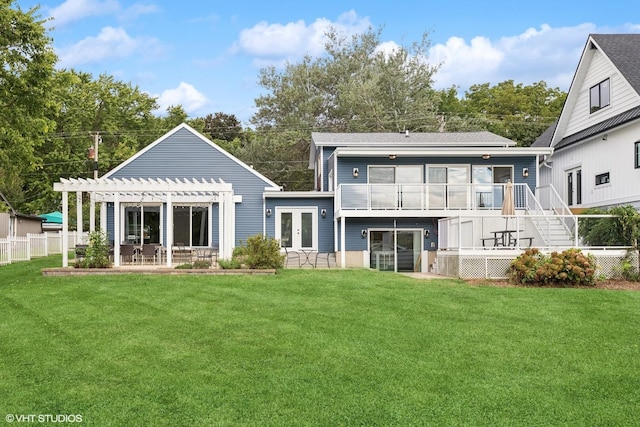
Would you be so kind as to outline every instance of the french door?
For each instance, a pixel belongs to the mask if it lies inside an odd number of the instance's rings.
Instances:
[[[276,236],[280,239],[281,246],[293,250],[317,250],[317,208],[278,208],[276,211]]]

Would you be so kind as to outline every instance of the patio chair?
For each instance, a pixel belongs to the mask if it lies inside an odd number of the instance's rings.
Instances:
[[[318,268],[318,262],[323,260],[323,265],[325,260],[327,268],[331,268],[331,261],[333,258],[333,264],[336,265],[335,254],[336,253],[317,253],[315,259],[315,263],[314,267]]]
[[[301,261],[299,252],[293,251],[291,250],[286,247],[284,247],[285,253],[285,267],[290,267],[289,263],[291,259],[291,261],[296,261],[297,259],[297,265],[298,269],[301,265]]]
[[[151,258],[153,259],[153,263],[155,264],[157,259],[157,246],[154,244],[143,244],[140,254],[140,256],[142,264],[144,264],[146,258]]]
[[[189,263],[192,262],[192,253],[191,249],[187,249],[184,243],[176,243],[173,252],[173,257],[176,262],[180,262],[184,263],[185,262]]]
[[[128,244],[120,244],[120,255],[123,262],[128,259],[129,263],[134,263],[138,260],[139,249],[136,245]]]

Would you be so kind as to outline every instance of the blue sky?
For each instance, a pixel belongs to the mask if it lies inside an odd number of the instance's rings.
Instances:
[[[463,91],[473,84],[487,82],[495,84],[508,79],[527,84],[543,80],[550,86],[568,90],[588,33],[640,33],[640,4],[636,0],[584,1],[574,2],[540,0],[523,2],[517,0],[465,1],[396,0],[392,2],[369,0],[335,1],[236,1],[150,0],[135,1],[115,0],[19,0],[15,3],[25,10],[39,4],[42,18],[52,18],[50,32],[61,68],[72,68],[97,75],[106,73],[121,81],[130,82],[158,99],[162,113],[168,106],[181,104],[192,118],[216,112],[233,114],[246,125],[254,112],[254,99],[263,92],[257,83],[260,67],[299,61],[305,53],[315,55],[321,52],[323,34],[330,25],[351,34],[382,27],[382,41],[387,45],[409,45],[420,40],[424,32],[428,32],[431,43],[429,62],[442,64],[437,74],[435,88],[445,88],[456,84]]]

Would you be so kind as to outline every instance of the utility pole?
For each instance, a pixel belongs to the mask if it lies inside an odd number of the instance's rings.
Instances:
[[[93,178],[96,179],[98,178],[98,156],[99,144],[103,141],[98,131],[92,134],[94,142],[94,146],[89,149],[89,158],[93,160],[93,172],[94,170]]]

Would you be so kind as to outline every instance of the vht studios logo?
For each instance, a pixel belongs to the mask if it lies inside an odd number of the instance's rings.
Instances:
[[[6,414],[5,420],[10,423],[16,422],[19,423],[23,422],[34,423],[36,422],[41,423],[81,423],[83,420],[82,415],[76,414]]]

